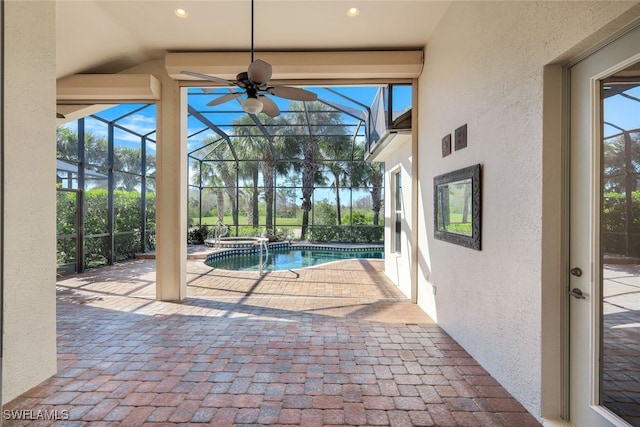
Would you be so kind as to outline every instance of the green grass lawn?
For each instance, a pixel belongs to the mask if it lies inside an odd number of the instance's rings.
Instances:
[[[459,234],[470,236],[472,235],[472,223],[470,222],[462,223],[462,213],[457,213],[451,212],[449,215],[449,219],[450,223],[446,225],[446,231],[454,233]],[[467,220],[471,222],[471,215],[468,215]]]
[[[471,223],[465,223],[463,224],[448,224],[446,227],[446,231],[453,233],[460,234],[468,236],[473,236],[472,225]]]

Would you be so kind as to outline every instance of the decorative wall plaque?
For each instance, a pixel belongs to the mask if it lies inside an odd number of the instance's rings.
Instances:
[[[451,139],[451,134],[449,134],[442,138],[442,157],[445,157],[451,154],[452,150]]]
[[[466,147],[467,147],[467,124],[464,124],[464,125],[460,127],[455,130],[455,151],[460,150]]]

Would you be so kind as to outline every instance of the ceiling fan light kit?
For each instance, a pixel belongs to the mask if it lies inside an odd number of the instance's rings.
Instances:
[[[254,27],[253,22],[254,0],[251,0],[251,62],[246,72],[238,73],[234,82],[210,75],[187,71],[182,71],[182,74],[230,86],[234,86],[242,90],[220,96],[207,103],[208,106],[215,106],[237,98],[244,94],[248,97],[241,102],[243,110],[249,114],[256,114],[263,112],[271,117],[276,117],[281,113],[275,102],[265,95],[267,94],[287,99],[301,101],[317,101],[317,94],[300,88],[285,86],[273,86],[268,84],[272,76],[272,66],[268,63],[259,59],[254,59]]]
[[[259,99],[255,98],[248,98],[242,101],[242,107],[245,112],[249,114],[257,114],[263,111],[263,104]]]

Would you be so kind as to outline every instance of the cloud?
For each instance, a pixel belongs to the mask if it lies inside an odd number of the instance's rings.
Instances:
[[[156,128],[156,124],[155,111],[151,111],[143,110],[142,112],[126,117],[116,123],[123,128],[116,127],[114,130],[114,137],[116,145],[139,146],[142,138],[138,135],[148,135],[151,140],[155,141],[156,136],[155,132]],[[106,139],[108,136],[108,124],[104,122],[91,117],[85,117],[85,132],[93,134],[97,137]],[[97,117],[103,117],[99,113]]]

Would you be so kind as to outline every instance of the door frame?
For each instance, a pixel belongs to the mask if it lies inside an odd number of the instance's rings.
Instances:
[[[73,274],[84,272],[84,220],[83,216],[84,210],[84,190],[69,188],[57,188],[55,193],[70,193],[75,194],[75,204],[76,211],[75,232],[73,237],[70,235],[62,235],[56,234],[56,246],[60,239],[74,240],[76,249],[75,252],[75,262]],[[66,269],[62,266],[58,265],[58,274],[63,275],[67,274]],[[66,266],[71,267],[70,263]]]
[[[598,404],[600,387],[599,381],[601,368],[598,361],[602,351],[600,337],[602,333],[600,322],[601,313],[600,300],[602,289],[599,285],[602,280],[600,246],[600,222],[601,150],[600,141],[602,137],[602,106],[600,96],[600,81],[640,61],[640,52],[594,75],[589,77],[589,98],[591,102],[589,107],[590,125],[590,176],[588,193],[589,201],[589,265],[585,272],[589,279],[588,290],[590,313],[588,337],[592,351],[589,357],[589,404],[596,413],[615,425],[629,425],[622,418]],[[562,187],[562,250],[561,263],[563,267],[562,276],[562,365],[563,369],[562,382],[562,419],[571,422],[571,314],[570,309],[571,299],[569,292],[571,288],[570,278],[571,260],[571,172],[572,155],[571,150],[571,68],[607,48],[616,49],[615,42],[640,27],[640,22],[636,21],[601,44],[562,67],[563,93],[563,108]]]

